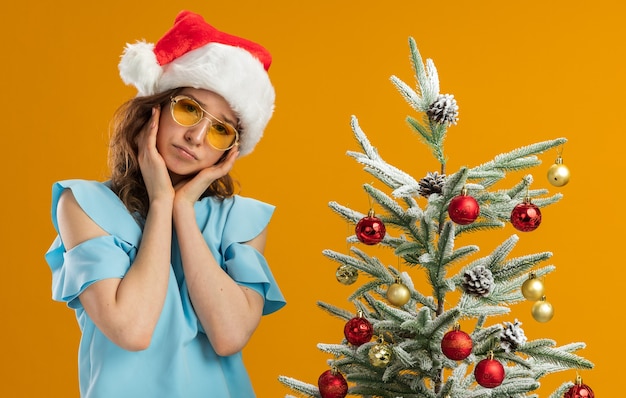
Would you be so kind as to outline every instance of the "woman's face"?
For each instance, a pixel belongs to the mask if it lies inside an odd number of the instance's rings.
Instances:
[[[163,158],[172,178],[174,184],[184,178],[194,175],[202,169],[212,166],[224,155],[225,151],[215,149],[206,141],[206,135],[209,127],[212,122],[212,118],[207,116],[194,126],[188,127],[180,125],[173,119],[169,104],[161,109],[161,113],[156,141],[157,149]],[[233,126],[237,126],[237,117],[224,98],[217,94],[203,89],[185,88],[177,95],[183,95],[192,98],[205,110],[215,117]]]

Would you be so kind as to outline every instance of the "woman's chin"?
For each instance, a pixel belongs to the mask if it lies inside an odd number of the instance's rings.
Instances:
[[[177,173],[174,171],[170,170],[169,173],[171,179],[174,186],[180,182],[186,180],[193,178],[198,173],[197,171],[192,173]]]

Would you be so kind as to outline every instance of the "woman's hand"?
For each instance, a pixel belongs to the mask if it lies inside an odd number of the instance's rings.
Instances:
[[[239,150],[236,145],[222,161],[202,170],[192,177],[176,184],[175,189],[175,202],[178,203],[184,202],[193,205],[214,181],[226,175],[232,168],[239,154]]]
[[[158,152],[156,145],[156,138],[158,130],[160,111],[160,107],[154,107],[152,111],[152,115],[138,136],[137,142],[138,146],[138,159],[144,182],[151,202],[164,198],[168,200],[173,200],[175,192],[169,174],[168,170],[162,157]]]

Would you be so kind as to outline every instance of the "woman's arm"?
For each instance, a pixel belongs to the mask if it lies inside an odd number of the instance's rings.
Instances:
[[[154,330],[162,309],[167,289],[169,274],[171,235],[171,204],[162,202],[152,204],[147,218],[141,243],[135,260],[123,279],[106,279],[96,282],[87,288],[80,294],[79,299],[86,312],[96,325],[109,339],[122,348],[132,351],[142,350],[148,348]],[[67,250],[87,240],[101,236],[107,235],[81,208],[69,189],[62,193],[59,201],[57,213],[61,237]]]
[[[192,178],[177,184],[173,210],[174,227],[176,231],[181,252],[184,273],[193,307],[216,353],[222,356],[232,355],[242,350],[259,324],[264,303],[263,297],[255,291],[239,285],[222,269],[213,256],[196,222],[194,205],[200,196],[212,182],[228,173],[232,168],[239,153],[236,146],[224,160],[201,171]],[[265,230],[256,237],[247,243],[263,254],[267,233]]]
[[[170,270],[172,226],[172,208],[175,193],[165,163],[156,148],[157,123],[161,111],[155,107],[151,118],[138,137],[138,159],[149,198],[149,206],[141,242],[134,261],[124,278],[107,279],[96,282],[87,288],[80,294],[79,299],[85,310],[96,325],[107,337],[122,348],[132,351],[146,349],[149,345],[166,297]],[[108,234],[86,215],[70,191],[64,191],[59,201],[57,215],[59,222],[59,232],[67,250],[89,239]]]
[[[184,271],[190,296],[196,313],[216,353],[222,356],[232,355],[242,350],[259,324],[265,299],[258,292],[237,284],[220,266],[216,261],[206,243],[196,223],[193,205],[186,201],[176,201],[174,208],[174,225],[178,237]],[[264,252],[267,229],[247,243],[260,252]]]

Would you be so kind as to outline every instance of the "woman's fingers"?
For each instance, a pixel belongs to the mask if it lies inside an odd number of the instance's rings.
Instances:
[[[158,151],[156,145],[160,113],[159,106],[152,108],[152,115],[143,128],[138,138],[139,164],[149,197],[151,200],[164,195],[173,196],[173,189],[165,163]]]
[[[149,127],[148,136],[150,148],[156,148],[156,138],[158,130],[158,122],[160,118],[160,107],[156,106],[152,108],[152,115],[149,123]]]
[[[228,154],[225,159],[206,169],[202,170],[201,173],[205,173],[213,178],[211,179],[214,180],[222,177],[229,173],[233,166],[236,160],[239,155],[239,151],[238,147],[234,147]]]
[[[175,188],[177,198],[184,198],[191,202],[195,202],[206,190],[214,181],[226,175],[232,168],[239,154],[238,147],[232,149],[223,160],[209,167],[202,170],[192,178],[180,182]]]
[[[147,149],[156,149],[156,137],[158,130],[158,123],[160,115],[160,109],[157,107],[153,107],[151,117],[143,128],[138,138],[138,146],[140,151]]]

